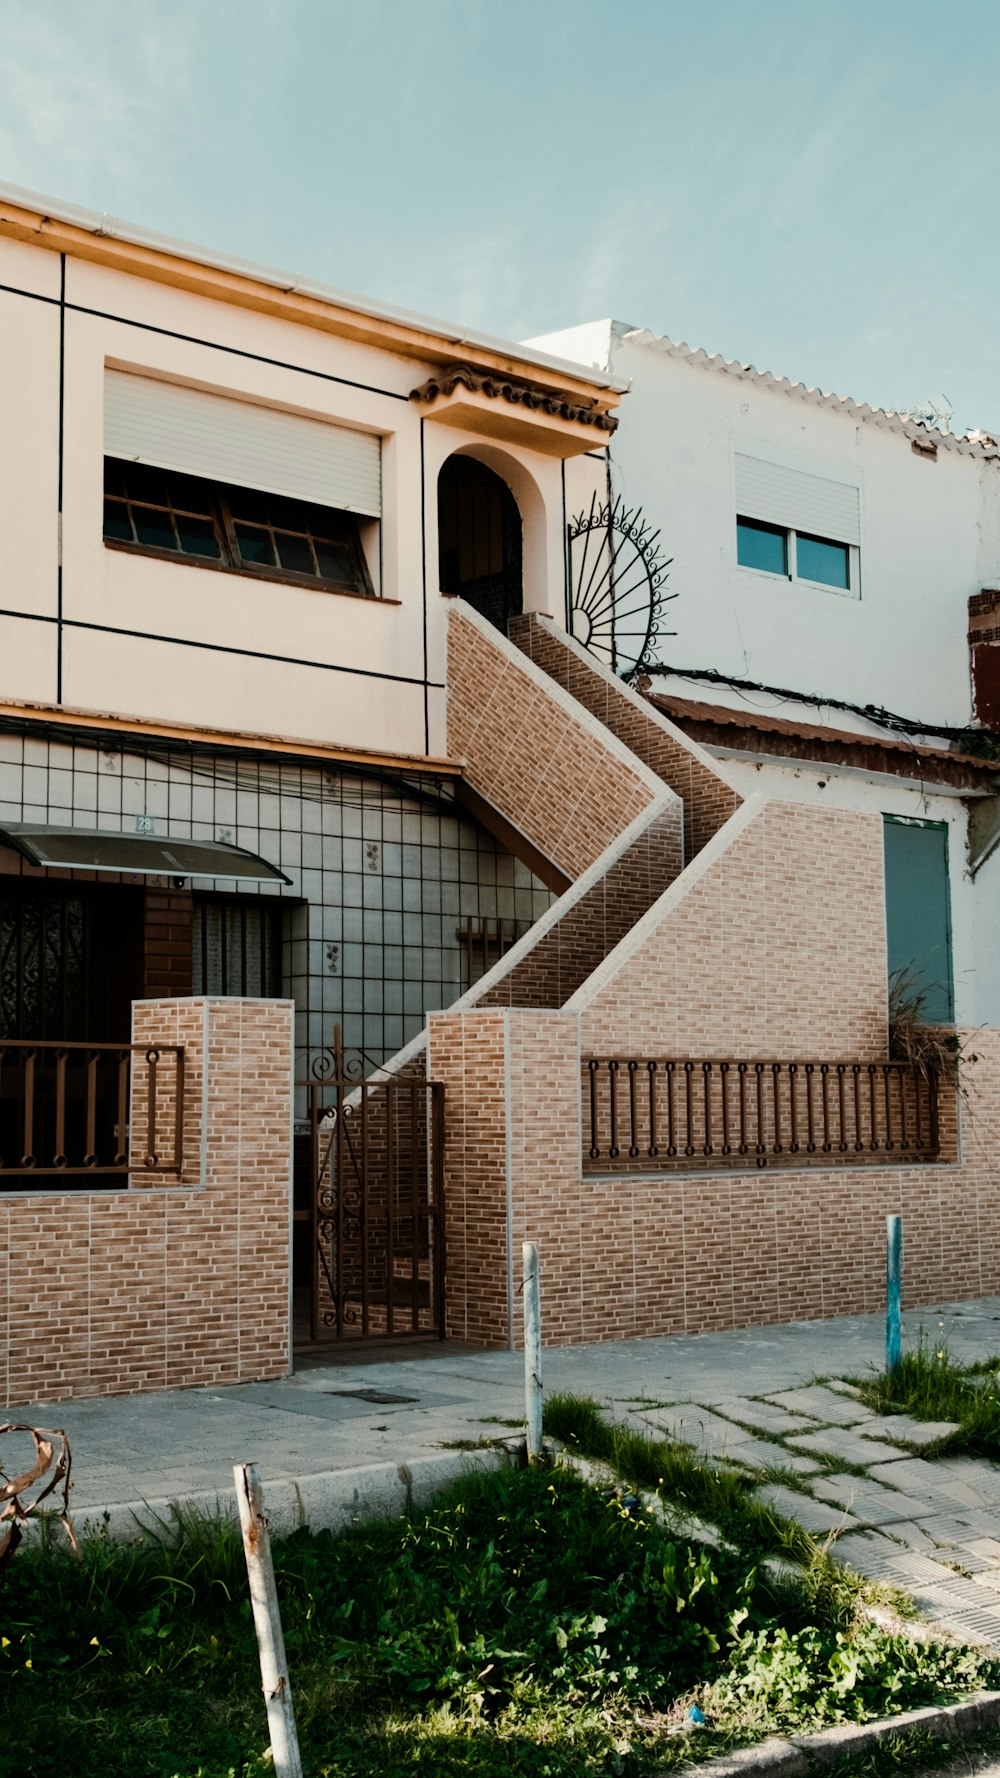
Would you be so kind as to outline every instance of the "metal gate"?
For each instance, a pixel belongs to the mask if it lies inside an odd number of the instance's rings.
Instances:
[[[311,1334],[313,1341],[428,1336],[445,1337],[445,1234],[443,1182],[444,1087],[417,1074],[369,1079],[350,1078],[338,1045],[332,1076],[308,1088],[311,1147],[313,1255]]]

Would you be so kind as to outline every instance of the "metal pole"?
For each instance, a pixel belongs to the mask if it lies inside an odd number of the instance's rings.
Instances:
[[[886,1372],[891,1377],[899,1371],[902,1356],[901,1333],[902,1220],[900,1215],[889,1215],[886,1219],[887,1253],[886,1363]]]
[[[264,1516],[260,1480],[252,1463],[234,1464],[234,1477],[249,1581],[252,1609],[257,1639],[275,1778],[303,1778],[278,1604],[267,1522]]]
[[[525,1390],[527,1457],[530,1465],[540,1461],[542,1452],[542,1390],[539,1268],[538,1249],[536,1243],[526,1242],[522,1246]]]

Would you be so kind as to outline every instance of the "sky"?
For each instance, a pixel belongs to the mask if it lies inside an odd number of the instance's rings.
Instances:
[[[994,319],[1000,282],[1000,133],[996,126],[1000,41],[1000,0],[685,0],[143,0],[0,0],[0,180],[514,340],[607,315],[823,388],[894,408],[946,396],[957,428],[1000,429],[1000,333]]]

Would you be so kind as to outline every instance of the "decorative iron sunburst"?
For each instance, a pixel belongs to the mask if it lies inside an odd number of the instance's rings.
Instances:
[[[660,637],[677,634],[660,628],[664,606],[679,595],[664,590],[672,558],[663,558],[659,543],[660,532],[652,530],[639,508],[626,508],[620,498],[599,504],[595,492],[588,512],[577,515],[568,526],[570,605],[570,629],[575,638],[623,678],[633,678],[656,667],[655,644]]]

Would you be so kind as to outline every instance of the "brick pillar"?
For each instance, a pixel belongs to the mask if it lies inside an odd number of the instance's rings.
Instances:
[[[193,982],[192,946],[193,901],[190,890],[146,888],[145,895],[143,938],[143,998],[158,999],[191,994]]]
[[[448,1336],[493,1346],[522,1346],[520,1294],[521,1241],[535,1239],[540,1247],[543,1339],[547,1345],[584,1338],[585,1239],[593,1245],[598,1229],[584,1229],[582,1212],[579,1023],[575,1014],[526,1010],[473,1010],[461,1013],[432,1013],[429,1020],[428,1077],[445,1085],[446,1302]]]

